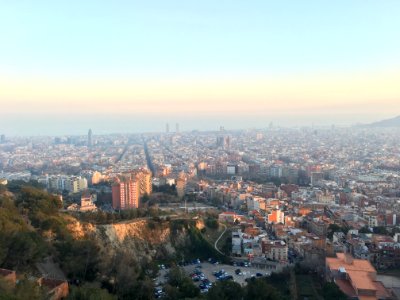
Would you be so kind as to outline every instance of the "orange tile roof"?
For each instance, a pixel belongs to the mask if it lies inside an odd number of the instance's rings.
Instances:
[[[368,290],[372,290],[376,291],[376,287],[369,274],[368,272],[362,271],[347,270],[347,268],[346,267],[346,271],[350,278],[350,279],[354,286],[358,289]]]
[[[352,263],[346,263],[344,253],[337,253],[337,258],[326,258],[326,263],[329,269],[337,271],[340,268],[345,268],[349,280],[339,279],[341,278],[335,278],[335,282],[342,291],[350,297],[355,296],[356,291],[353,289],[360,290],[366,290],[375,291],[376,295],[370,296],[358,296],[359,299],[368,300],[374,300],[382,298],[384,299],[390,296],[388,292],[381,282],[375,281],[376,270],[368,260],[353,259]]]
[[[16,272],[11,270],[5,269],[0,269],[0,275],[3,276],[7,276],[15,273]]]
[[[382,282],[378,281],[374,281],[374,284],[377,290],[377,294],[378,298],[389,298],[390,296],[389,292],[388,291],[384,286]]]
[[[363,295],[357,297],[359,298],[357,299],[362,300],[377,300],[377,297],[375,296],[361,296]]]
[[[348,296],[350,297],[354,297],[357,295],[353,287],[348,280],[342,279],[335,279],[335,282],[337,286],[338,286],[340,290]]]
[[[376,273],[376,271],[369,261],[365,260],[357,259],[353,259],[353,263],[348,265],[345,261],[345,254],[343,253],[337,253],[337,258],[326,258],[326,262],[329,268],[334,270],[338,270],[340,267],[344,267],[346,270],[361,271],[367,272]]]

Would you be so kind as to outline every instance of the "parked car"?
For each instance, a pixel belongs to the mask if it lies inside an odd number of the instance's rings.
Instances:
[[[231,280],[233,280],[233,276],[231,275],[227,275],[222,277],[218,280],[224,281]]]

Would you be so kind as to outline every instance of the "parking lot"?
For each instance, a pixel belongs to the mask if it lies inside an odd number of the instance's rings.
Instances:
[[[181,267],[185,270],[185,273],[190,277],[195,272],[199,273],[198,279],[195,279],[194,283],[199,287],[205,280],[213,283],[219,280],[214,274],[217,272],[224,273],[225,275],[221,277],[232,276],[232,280],[238,283],[242,286],[246,284],[246,279],[253,277],[270,276],[270,271],[263,270],[256,268],[252,267],[236,266],[224,264],[214,264],[207,262],[201,262],[200,264],[196,263],[186,265]],[[156,286],[162,285],[167,282],[168,269],[161,269],[158,276],[155,281]],[[240,272],[236,272],[239,268]]]
[[[206,262],[199,264],[202,266],[199,270],[203,273],[206,278],[213,282],[217,281],[217,278],[213,274],[213,272],[218,272],[224,270],[227,274],[232,276],[234,281],[242,285],[246,285],[245,279],[253,277],[258,273],[264,275],[262,276],[270,275],[270,272],[266,273],[265,270],[261,270],[256,268],[248,267],[239,267],[230,265],[222,264],[217,265]],[[184,267],[185,271],[189,276],[194,270],[196,265],[189,265]],[[242,275],[237,275],[234,271],[240,269]]]

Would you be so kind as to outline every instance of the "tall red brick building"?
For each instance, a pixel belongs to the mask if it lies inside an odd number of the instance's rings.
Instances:
[[[112,205],[114,209],[124,209],[139,208],[139,200],[140,199],[139,186],[138,182],[136,178],[132,178],[129,176],[119,176],[116,180],[112,187]]]
[[[138,208],[140,205],[140,199],[145,195],[150,195],[152,192],[152,175],[150,171],[146,169],[137,169],[125,174],[121,175],[116,178],[114,183],[112,187],[112,205],[114,209],[127,209]]]

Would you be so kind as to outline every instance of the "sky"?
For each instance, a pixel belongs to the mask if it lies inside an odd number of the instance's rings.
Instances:
[[[76,134],[86,133],[89,127],[98,133],[121,132],[162,131],[168,121],[172,126],[178,121],[182,130],[202,129],[267,127],[270,122],[283,126],[326,125],[330,124],[347,125],[393,117],[400,113],[400,0],[337,0],[333,1],[263,0],[168,0],[125,1],[85,0],[54,1],[50,0],[0,0],[0,133],[15,135]]]

